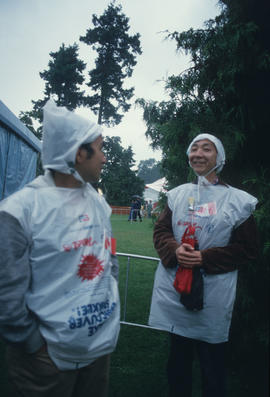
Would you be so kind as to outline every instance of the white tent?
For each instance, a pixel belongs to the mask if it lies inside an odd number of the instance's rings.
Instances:
[[[160,192],[162,192],[166,193],[168,191],[163,187],[166,185],[167,181],[165,177],[160,179],[159,179],[154,182],[150,184],[145,185],[144,194],[143,193],[144,200],[149,201],[150,199],[153,203],[154,202],[158,201],[158,197]]]

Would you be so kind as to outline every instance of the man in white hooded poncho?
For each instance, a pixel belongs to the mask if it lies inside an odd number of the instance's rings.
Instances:
[[[91,184],[98,181],[106,159],[102,151],[102,128],[63,107],[57,107],[52,99],[44,106],[42,159],[45,175],[39,177],[22,189],[0,203],[1,240],[0,255],[0,334],[7,343],[7,358],[10,382],[13,388],[13,395],[28,396],[72,396],[77,397],[88,396],[103,397],[107,395],[109,371],[109,356],[116,346],[119,330],[119,301],[117,281],[117,260],[112,251],[112,240],[110,220],[111,209],[103,197],[98,194]]]
[[[226,396],[225,377],[226,370],[225,359],[225,351],[228,338],[236,290],[238,266],[243,265],[256,258],[258,250],[256,226],[252,213],[257,203],[256,198],[241,190],[232,187],[222,182],[217,175],[221,170],[225,162],[225,153],[221,140],[210,134],[199,134],[190,144],[187,151],[190,165],[197,176],[197,181],[181,185],[168,192],[168,204],[156,223],[154,231],[154,244],[161,260],[156,272],[149,321],[150,325],[170,332],[171,345],[167,369],[170,397],[192,397],[192,374],[193,350],[196,348],[201,368],[202,378],[202,397],[222,397]],[[176,275],[183,269],[192,269],[192,275],[199,274],[200,288],[188,294],[179,293],[174,286]],[[187,300],[193,294],[196,299],[201,296],[202,300],[197,306],[188,305]],[[188,243],[182,238],[189,234],[194,240],[194,244]]]

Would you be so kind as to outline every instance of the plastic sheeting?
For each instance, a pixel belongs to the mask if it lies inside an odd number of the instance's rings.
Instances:
[[[8,196],[14,192],[20,189],[27,183],[34,179],[36,174],[37,152],[32,149],[32,148],[16,135],[3,127],[4,126],[0,126],[0,200]]]
[[[37,137],[16,117],[4,103],[0,99],[0,201],[20,189],[26,184],[35,178],[36,174],[37,157],[39,152],[41,151],[41,143]]]

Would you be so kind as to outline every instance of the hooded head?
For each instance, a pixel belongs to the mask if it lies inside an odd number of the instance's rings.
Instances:
[[[65,174],[72,174],[76,177],[77,173],[75,170],[76,154],[80,146],[84,144],[93,142],[96,138],[102,134],[102,129],[100,126],[89,120],[68,110],[64,107],[57,107],[54,101],[49,99],[43,109],[43,133],[42,156],[43,169],[52,169]]]
[[[221,171],[225,163],[225,151],[222,142],[216,137],[210,134],[204,133],[201,134],[197,135],[192,141],[189,146],[186,153],[187,153],[188,157],[189,155],[192,147],[195,142],[206,139],[210,141],[214,144],[217,151],[216,164],[210,171],[208,171],[206,175],[203,176],[205,176],[209,174],[215,170],[216,172],[217,173]]]

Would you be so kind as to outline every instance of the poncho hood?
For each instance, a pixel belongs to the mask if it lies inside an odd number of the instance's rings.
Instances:
[[[83,144],[93,142],[98,136],[102,134],[102,128],[94,122],[83,117],[63,107],[58,107],[52,99],[49,99],[43,109],[43,133],[42,156],[43,169],[52,169],[67,174],[74,174],[75,170],[75,161],[78,148]]]
[[[192,141],[189,146],[186,153],[189,155],[192,145],[196,142],[204,139],[208,139],[210,141],[215,145],[217,152],[216,167],[216,171],[217,173],[221,171],[225,163],[226,156],[225,155],[225,151],[222,143],[218,138],[211,134],[206,133],[202,133],[202,134],[197,135]]]

